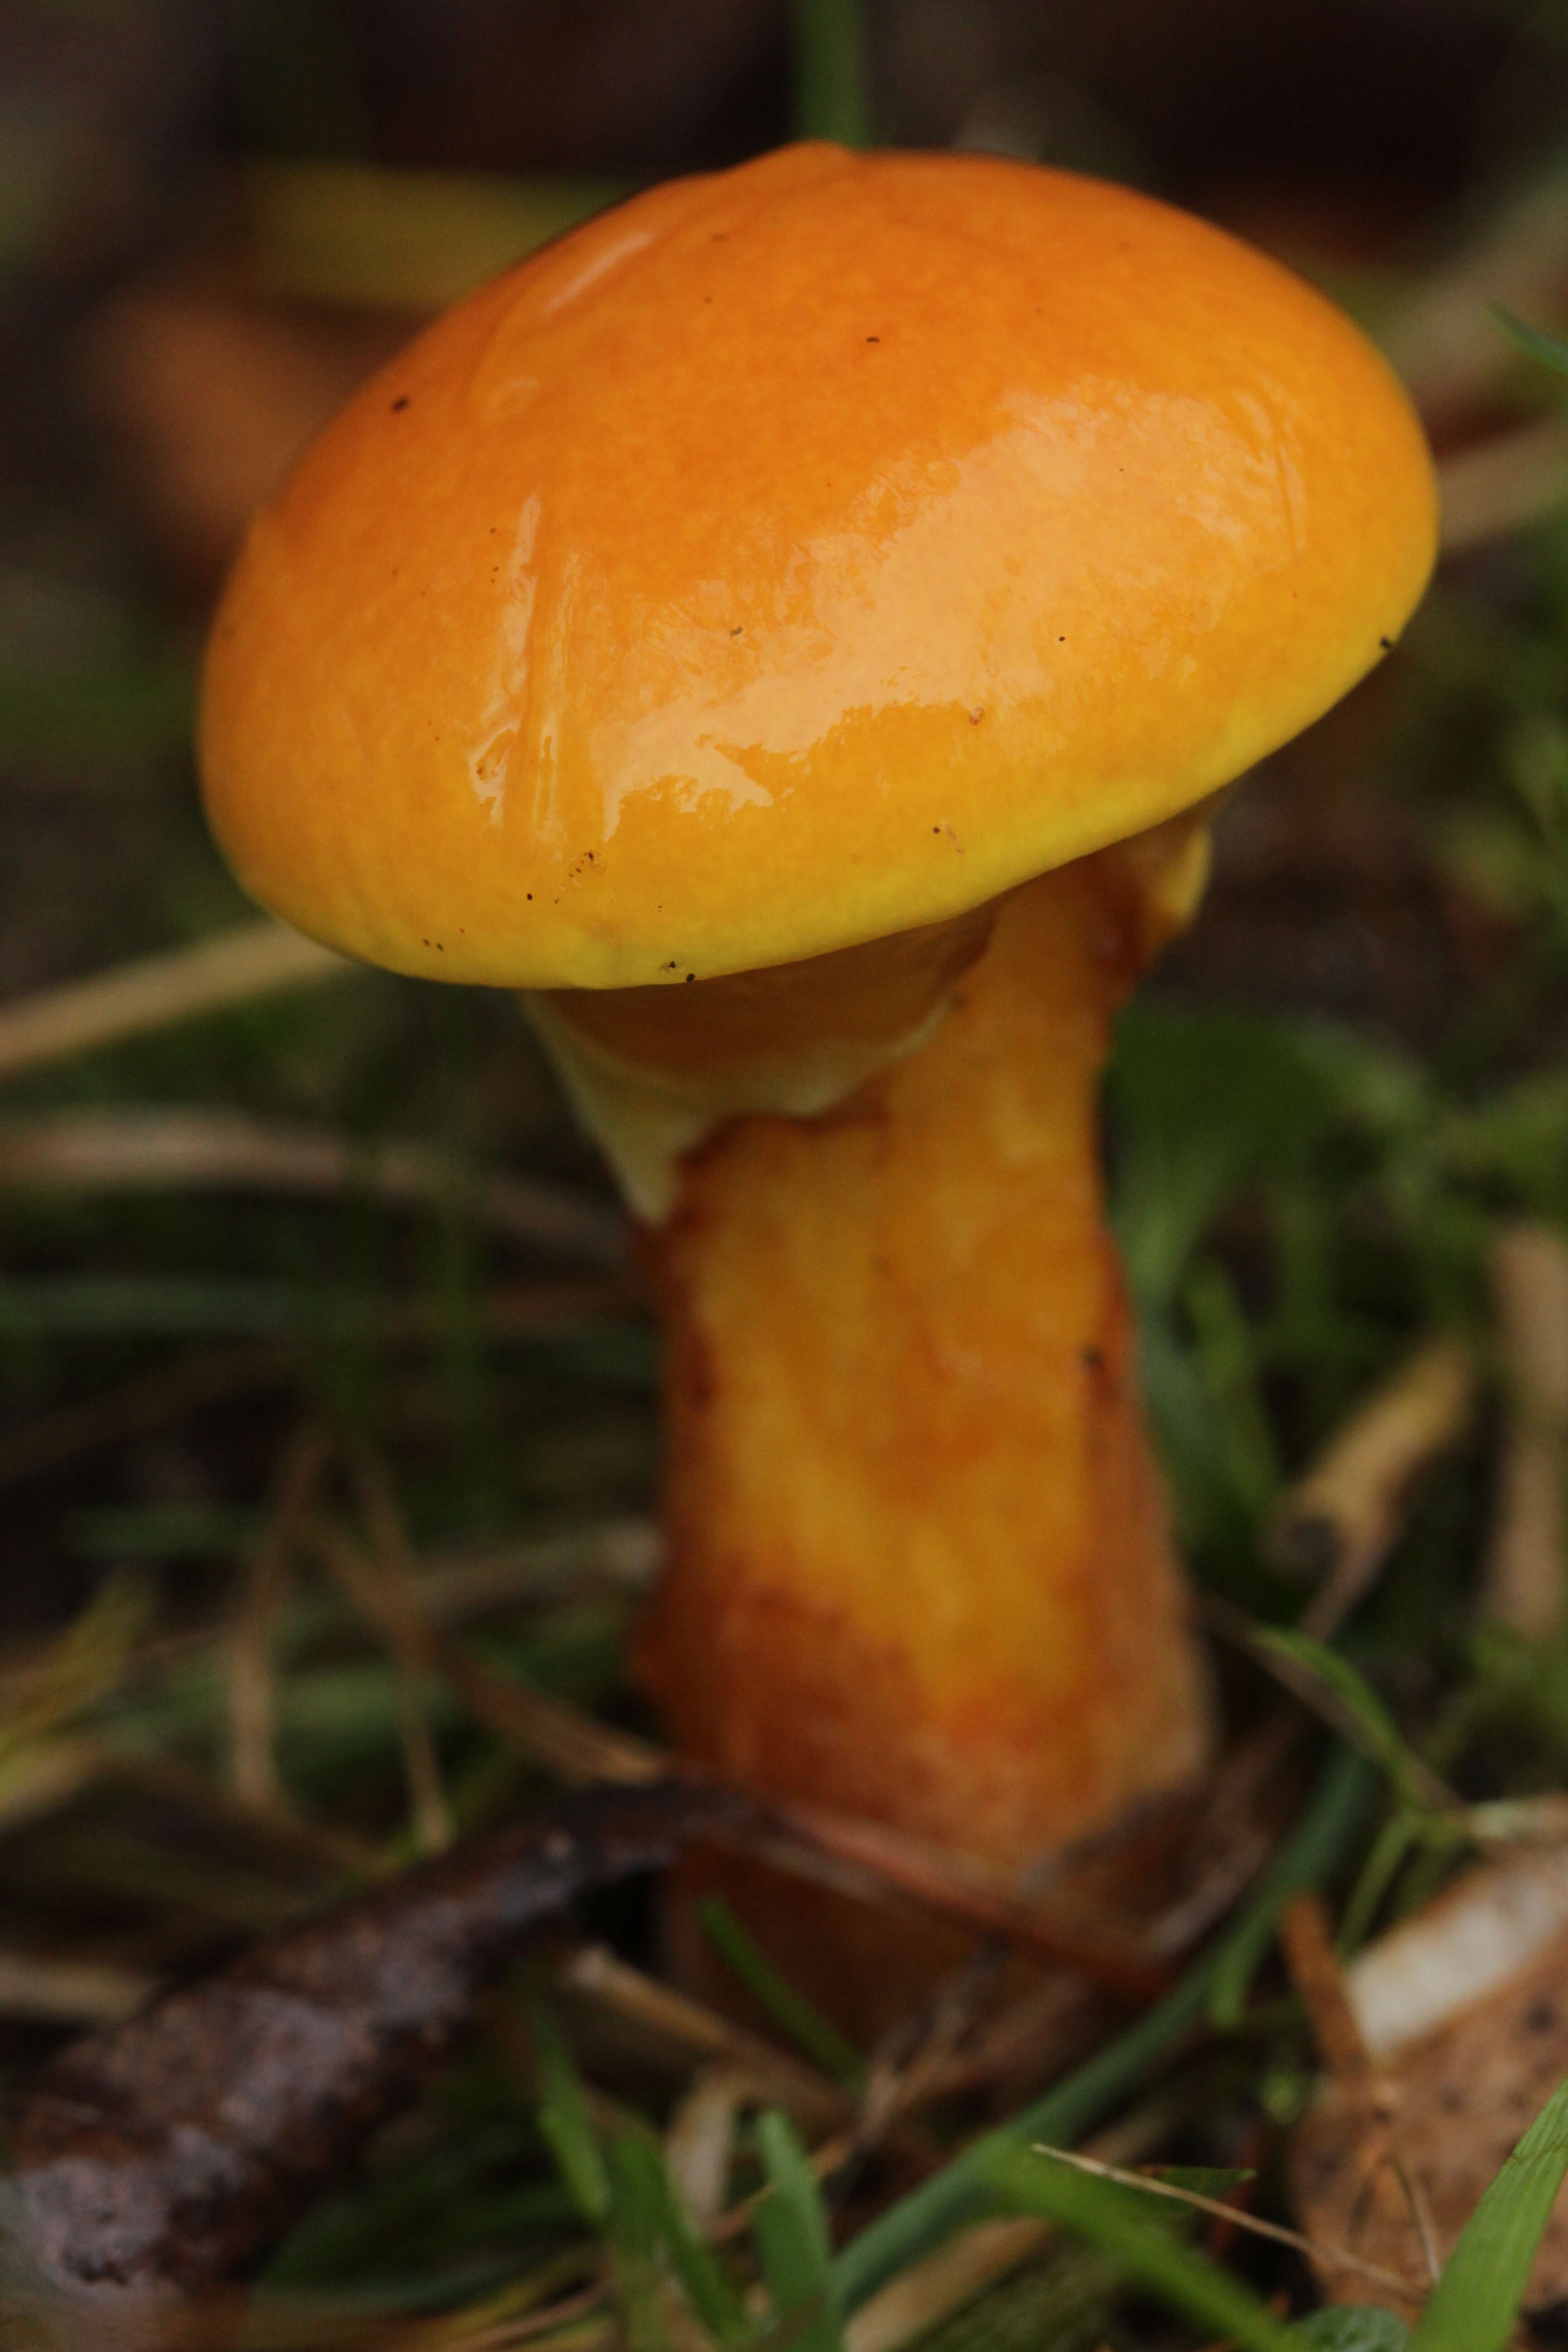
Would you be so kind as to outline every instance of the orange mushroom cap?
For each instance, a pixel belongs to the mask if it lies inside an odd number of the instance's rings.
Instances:
[[[805,146],[643,194],[533,257],[453,310],[363,389],[254,525],[220,609],[208,656],[201,754],[212,824],[247,888],[309,934],[404,972],[538,989],[679,982],[794,961],[942,919],[1195,803],[1320,714],[1379,658],[1418,598],[1435,553],[1435,488],[1421,431],[1387,366],[1350,321],[1286,271],[1209,226],[1125,189],[998,159]]]

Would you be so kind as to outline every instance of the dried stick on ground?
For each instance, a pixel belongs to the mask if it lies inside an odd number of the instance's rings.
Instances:
[[[1406,1497],[1418,1475],[1463,1434],[1470,1417],[1477,1385],[1470,1353],[1457,1340],[1442,1338],[1427,1343],[1363,1404],[1314,1465],[1279,1500],[1267,1540],[1268,1556],[1281,1572],[1317,1575],[1321,1585],[1301,1619],[1302,1630],[1326,1637],[1364,1592],[1400,1531]]]
[[[193,2291],[246,2267],[345,2166],[364,2134],[417,2091],[468,2025],[476,1990],[516,1948],[518,1938],[591,1887],[662,1864],[731,1811],[735,1800],[680,1783],[571,1798],[389,1882],[264,1944],[211,1979],[172,1994],[124,2027],[79,2042],[42,2069],[15,2099],[8,2135],[13,2193],[29,2258],[42,2279],[65,2291]]]
[[[1482,1582],[1483,1614],[1529,1640],[1555,1633],[1563,1620],[1568,1520],[1563,1475],[1568,1467],[1568,1247],[1557,1232],[1543,1225],[1520,1224],[1506,1228],[1492,1245],[1490,1271],[1507,1402],[1506,1429]]]

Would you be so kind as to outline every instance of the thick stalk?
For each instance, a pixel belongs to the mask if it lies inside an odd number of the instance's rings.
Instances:
[[[738,1118],[682,1163],[675,1213],[656,1242],[665,1314],[670,1568],[646,1634],[644,1669],[681,1749],[747,1783],[874,1816],[928,1838],[1014,1864],[1107,1824],[1194,1773],[1208,1739],[1205,1688],[1138,1404],[1125,1287],[1102,1218],[1095,1099],[1113,1013],[1146,958],[1149,900],[1122,853],[1110,852],[1041,878],[1003,905],[989,949],[963,977],[934,1035],[822,1117]]]

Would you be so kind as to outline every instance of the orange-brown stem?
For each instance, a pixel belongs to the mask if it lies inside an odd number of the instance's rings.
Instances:
[[[669,1570],[645,1632],[644,1669],[677,1743],[693,1757],[755,1787],[830,1803],[1003,1863],[1018,1864],[1098,1828],[1194,1774],[1207,1740],[1206,1690],[1138,1405],[1128,1304],[1101,1210],[1096,1103],[1111,1016],[1143,961],[1146,905],[1124,860],[1110,852],[1045,877],[1011,898],[933,1038],[823,1117],[739,1118],[682,1165],[676,1213],[656,1244],[666,1324]]]

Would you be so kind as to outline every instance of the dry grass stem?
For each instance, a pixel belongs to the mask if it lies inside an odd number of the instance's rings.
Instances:
[[[125,964],[100,976],[62,985],[0,1006],[0,1076],[8,1076],[246,1002],[287,987],[346,976],[361,968],[279,923],[264,922],[246,926],[166,953]]]
[[[984,1947],[963,1968],[938,1987],[934,1998],[926,2006],[921,2031],[911,2043],[908,2030],[887,2035],[868,2066],[859,2098],[858,2126],[863,2146],[872,2147],[897,2116],[912,2112],[926,2100],[941,2095],[942,2085],[952,2079],[957,2053],[973,2031],[995,1982],[998,1956],[996,1947]]]
[[[1442,2267],[1429,2201],[1418,2178],[1409,2170],[1396,2148],[1391,2147],[1387,2160],[1407,2205],[1418,2239],[1429,2284],[1435,2285],[1441,2275]]]
[[[569,1597],[637,1596],[647,1591],[658,1572],[662,1550],[660,1533],[650,1519],[628,1517],[585,1528],[579,1533],[530,1542],[492,1552],[429,1556],[420,1560],[416,1587],[420,1610],[428,1620],[452,1622],[520,1602],[542,1602]]]
[[[165,1800],[195,1818],[231,1831],[242,1843],[254,1848],[258,1841],[331,1878],[353,1881],[381,1874],[387,1865],[378,1851],[341,1830],[309,1820],[289,1809],[244,1802],[201,1772],[173,1757],[120,1748],[101,1741],[77,1742],[89,1769],[83,1787],[94,1780],[110,1781]]]
[[[0,1487],[55,1470],[81,1455],[125,1442],[195,1411],[255,1391],[286,1385],[297,1372],[306,1342],[301,1339],[259,1341],[199,1350],[77,1403],[52,1410],[0,1433]],[[490,1336],[501,1339],[528,1338],[616,1315],[641,1312],[643,1303],[631,1285],[620,1280],[521,1286],[499,1291],[479,1303],[478,1312]],[[437,1318],[425,1309],[391,1308],[377,1335],[389,1346],[420,1344],[437,1327]]]
[[[1442,509],[1441,550],[1445,555],[1460,554],[1531,526],[1561,509],[1568,498],[1568,428],[1556,417],[1526,423],[1445,457],[1437,469]]]
[[[1466,1808],[1465,1828],[1479,1847],[1541,1846],[1555,1848],[1568,1844],[1568,1796],[1553,1793],[1532,1798],[1493,1800]]]
[[[238,1600],[226,1637],[226,1679],[229,1740],[229,1778],[241,1801],[254,1807],[283,1809],[285,1800],[275,1756],[273,1643],[287,1602],[293,1554],[331,1455],[328,1433],[317,1424],[302,1429],[286,1450],[275,1479],[264,1526],[240,1570]]]
[[[1052,2238],[1051,2224],[1033,2218],[1023,2217],[976,2223],[956,2233],[932,2255],[912,2264],[860,2306],[844,2327],[845,2352],[899,2352],[978,2298],[981,2294],[1047,2248]]]
[[[103,1753],[98,1743],[83,1739],[60,1739],[10,1756],[0,1767],[0,1834],[12,1833],[60,1811],[104,1776]]]
[[[826,2076],[700,2003],[635,1969],[601,1946],[588,1946],[571,1955],[557,1973],[562,1988],[598,2001],[679,2053],[685,2063],[700,2060],[718,2064],[753,2098],[785,2107],[809,2130],[844,2122],[847,2110],[845,2094]]]
[[[139,2010],[159,1987],[157,1979],[128,1969],[51,1956],[0,1949],[0,2016],[83,2027],[118,2024]]]
[[[1191,1887],[1158,1916],[1146,1932],[1149,1949],[1162,1958],[1174,1958],[1191,1948],[1231,1907],[1256,1877],[1273,1852],[1274,1839],[1259,1821],[1245,1821]]]
[[[1426,419],[1460,415],[1481,405],[1520,364],[1518,353],[1498,327],[1492,306],[1500,303],[1527,319],[1557,311],[1568,260],[1568,177],[1555,163],[1530,181],[1490,217],[1476,237],[1423,281],[1380,337],[1384,348]]]
[[[328,1527],[312,1530],[312,1547],[369,1618],[390,1639],[395,1622],[401,1640],[415,1640],[428,1669],[446,1680],[478,1720],[532,1762],[572,1784],[605,1780],[633,1782],[666,1778],[672,1765],[663,1750],[601,1723],[584,1709],[499,1675],[468,1655],[426,1616],[419,1605],[416,1578],[408,1572],[406,1559],[378,1554],[373,1564],[341,1530]],[[355,1554],[352,1564],[342,1559],[346,1551]]]
[[[114,1578],[101,1586],[89,1605],[10,1678],[0,1724],[0,1762],[72,1727],[121,1685],[151,1617],[151,1601],[145,1589],[131,1579]]]
[[[1544,1639],[1556,1632],[1563,1619],[1568,1541],[1568,1498],[1563,1491],[1568,1444],[1568,1247],[1554,1229],[1523,1223],[1504,1227],[1491,1245],[1489,1266],[1507,1401],[1507,1418],[1482,1580],[1482,1608],[1487,1616],[1526,1639]]]
[[[1288,2246],[1318,2263],[1348,2270],[1405,2296],[1410,2291],[1405,2278],[1345,2252],[1318,2245],[1300,2233],[1251,2214],[1234,2205],[1088,2156],[1035,2142],[1035,2153],[1100,2179],[1200,2210],[1245,2231]]]
[[[635,1783],[666,1778],[674,1768],[674,1759],[653,1744],[606,1725],[584,1710],[496,1673],[466,1654],[459,1647],[438,1634],[434,1641],[432,1663],[479,1721],[531,1760],[569,1782],[614,1781]]]
[[[351,1456],[351,1474],[374,1554],[374,1572],[361,1560],[339,1563],[343,1543],[329,1536],[325,1548],[336,1572],[346,1574],[363,1608],[426,1669],[443,1675],[480,1721],[536,1761],[567,1780],[636,1781],[667,1777],[672,1766],[664,1750],[601,1724],[586,1711],[506,1679],[472,1659],[431,1622],[420,1604],[416,1561],[386,1474],[379,1462],[362,1450]]]
[[[899,2352],[976,2300],[981,2294],[1053,2243],[1054,2225],[1033,2216],[977,2222],[953,2234],[931,2254],[912,2263],[861,2305],[845,2326],[845,2352]],[[1135,2159],[1155,2145],[1171,2118],[1167,2105],[1152,2101],[1097,2137],[1089,2144],[1105,2162]]]
[[[254,1118],[242,1113],[173,1108],[62,1113],[0,1127],[0,1186],[63,1186],[99,1193],[145,1190],[247,1189],[331,1199],[360,1192],[397,1206],[429,1208],[460,1197],[487,1225],[515,1241],[567,1254],[598,1268],[614,1269],[626,1259],[626,1234],[620,1219],[548,1184],[516,1177],[468,1182],[458,1162],[414,1144],[387,1143],[367,1149],[334,1133]]]
[[[942,2097],[1005,2082],[1017,2085],[1019,2097],[1062,2071],[1092,2046],[1106,2024],[1106,2003],[1083,1979],[1066,1972],[1056,1972],[1005,2006],[975,2032],[973,2040],[918,2080],[911,2076],[905,2102]]]
[[[1408,1490],[1424,1469],[1461,1437],[1469,1423],[1476,1391],[1476,1369],[1468,1349],[1451,1339],[1429,1340],[1383,1386],[1365,1401],[1310,1470],[1289,1489],[1277,1507],[1266,1546],[1272,1562],[1281,1572],[1314,1574],[1322,1580],[1300,1622],[1304,1631],[1325,1637],[1364,1593],[1401,1529]]]
[[[329,1543],[323,1554],[351,1601],[383,1637],[395,1664],[401,1745],[415,1849],[423,1854],[447,1850],[455,1833],[429,1719],[426,1685],[432,1669],[433,1639],[412,1595],[406,1548],[399,1529],[395,1551],[383,1544],[376,1559],[370,1559],[351,1543]]]
[[[664,2151],[671,2181],[695,2228],[706,2231],[717,2221],[726,2204],[741,2115],[753,2091],[753,2083],[745,2075],[721,2064],[704,2064],[697,2069],[687,2090],[673,2108],[665,2132]]]
[[[589,2330],[580,2324],[600,2314],[610,2297],[608,2284],[595,2284],[540,2310],[493,2320],[454,2319],[419,2323],[380,2338],[376,2352],[514,2352],[514,2347],[562,2335],[563,2347],[570,2344],[574,2352],[586,2352],[586,2346],[623,2341],[618,2321],[606,2312],[597,2326]]]

